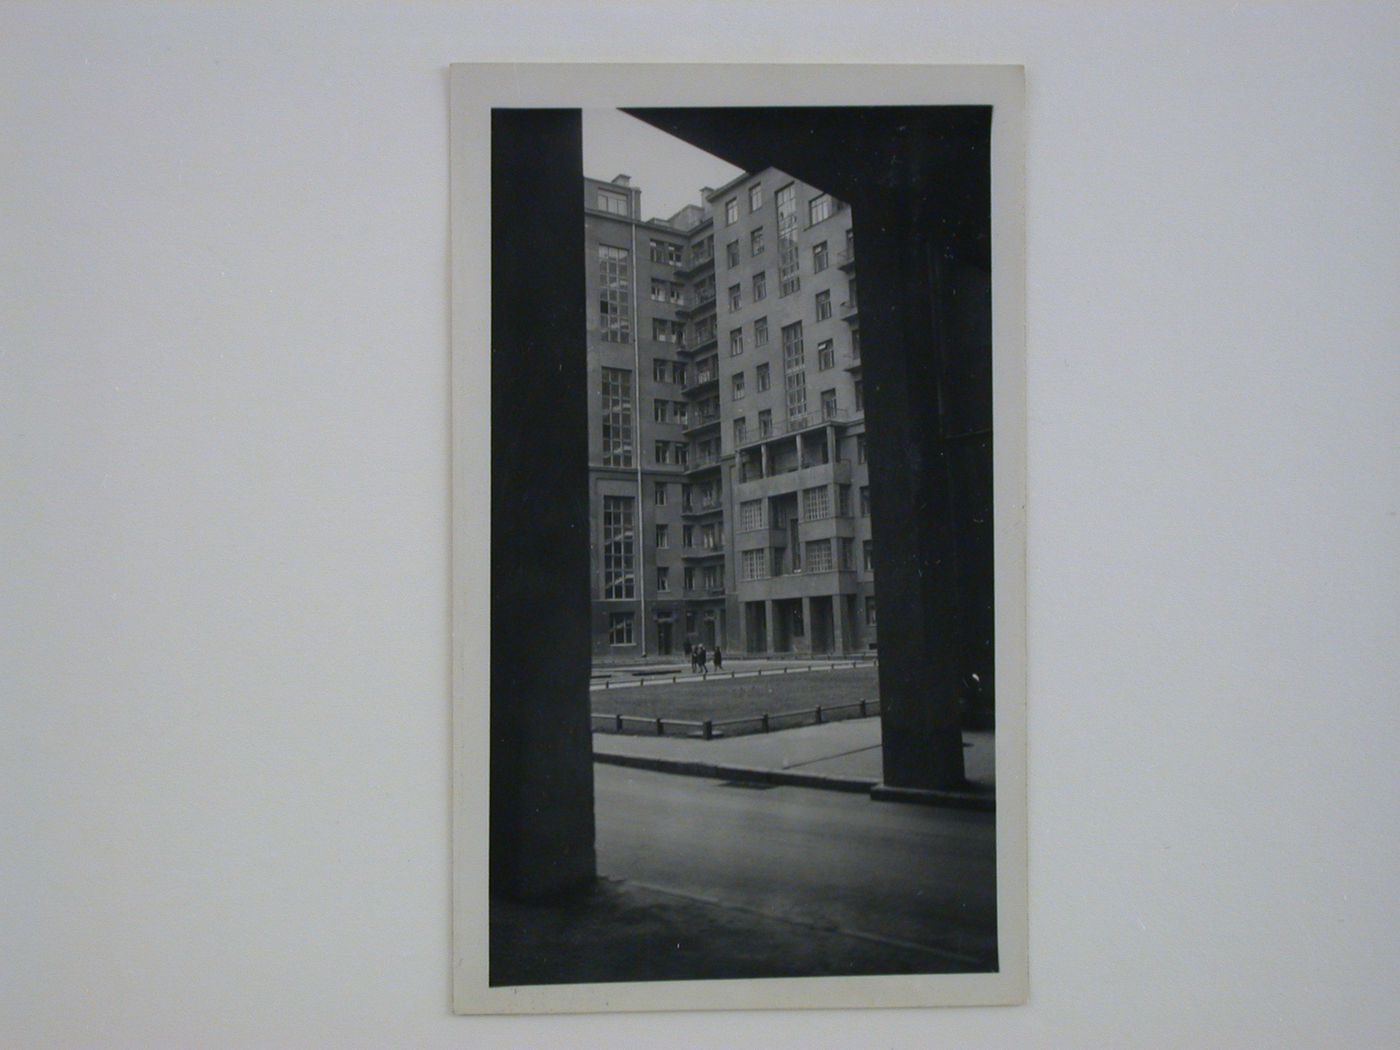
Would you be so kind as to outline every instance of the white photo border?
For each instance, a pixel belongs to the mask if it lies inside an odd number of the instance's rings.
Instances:
[[[452,304],[453,820],[453,1010],[458,1014],[744,1009],[899,1007],[1014,1004],[1026,1001],[1028,975],[1028,880],[1026,778],[1026,456],[1024,70],[1021,66],[805,65],[673,64],[455,64],[450,71]],[[488,979],[489,656],[490,440],[490,313],[490,212],[490,115],[492,108],[633,108],[703,106],[990,105],[993,340],[993,413],[996,711],[998,973],[668,981],[491,988]]]

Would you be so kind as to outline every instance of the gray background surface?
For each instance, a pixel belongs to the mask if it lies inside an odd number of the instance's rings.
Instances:
[[[1394,1034],[1400,925],[1395,906],[1400,555],[1398,161],[1400,16],[1392,6],[902,5],[711,8],[658,2],[641,7],[268,6],[9,5],[0,10],[0,210],[0,380],[3,711],[0,739],[0,1040],[11,1045],[652,1045],[990,1045],[1378,1045]],[[557,60],[1023,62],[1027,67],[1031,1004],[1024,1008],[907,1012],[457,1019],[448,1014],[449,825],[447,63],[530,58]]]

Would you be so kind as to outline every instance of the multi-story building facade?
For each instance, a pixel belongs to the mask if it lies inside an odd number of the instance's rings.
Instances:
[[[840,202],[773,169],[743,175],[666,220],[640,220],[640,194],[627,177],[585,180],[589,312],[588,349],[594,654],[630,656],[678,652],[688,641],[754,654],[851,652],[874,648],[877,640],[851,212]]]

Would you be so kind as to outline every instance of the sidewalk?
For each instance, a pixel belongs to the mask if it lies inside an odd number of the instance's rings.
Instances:
[[[958,791],[909,791],[885,788],[882,783],[882,756],[879,718],[848,720],[775,732],[709,740],[692,738],[594,733],[594,761],[724,780],[742,780],[868,793],[875,797],[986,810],[995,809],[994,733],[983,731],[963,733],[967,786]]]

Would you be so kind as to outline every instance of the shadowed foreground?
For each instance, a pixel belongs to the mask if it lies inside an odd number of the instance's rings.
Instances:
[[[690,979],[979,972],[996,970],[994,816],[888,803],[835,792],[786,787],[764,789],[599,765],[597,770],[598,858],[604,880],[588,890],[544,904],[491,903],[491,984],[496,985]]]

